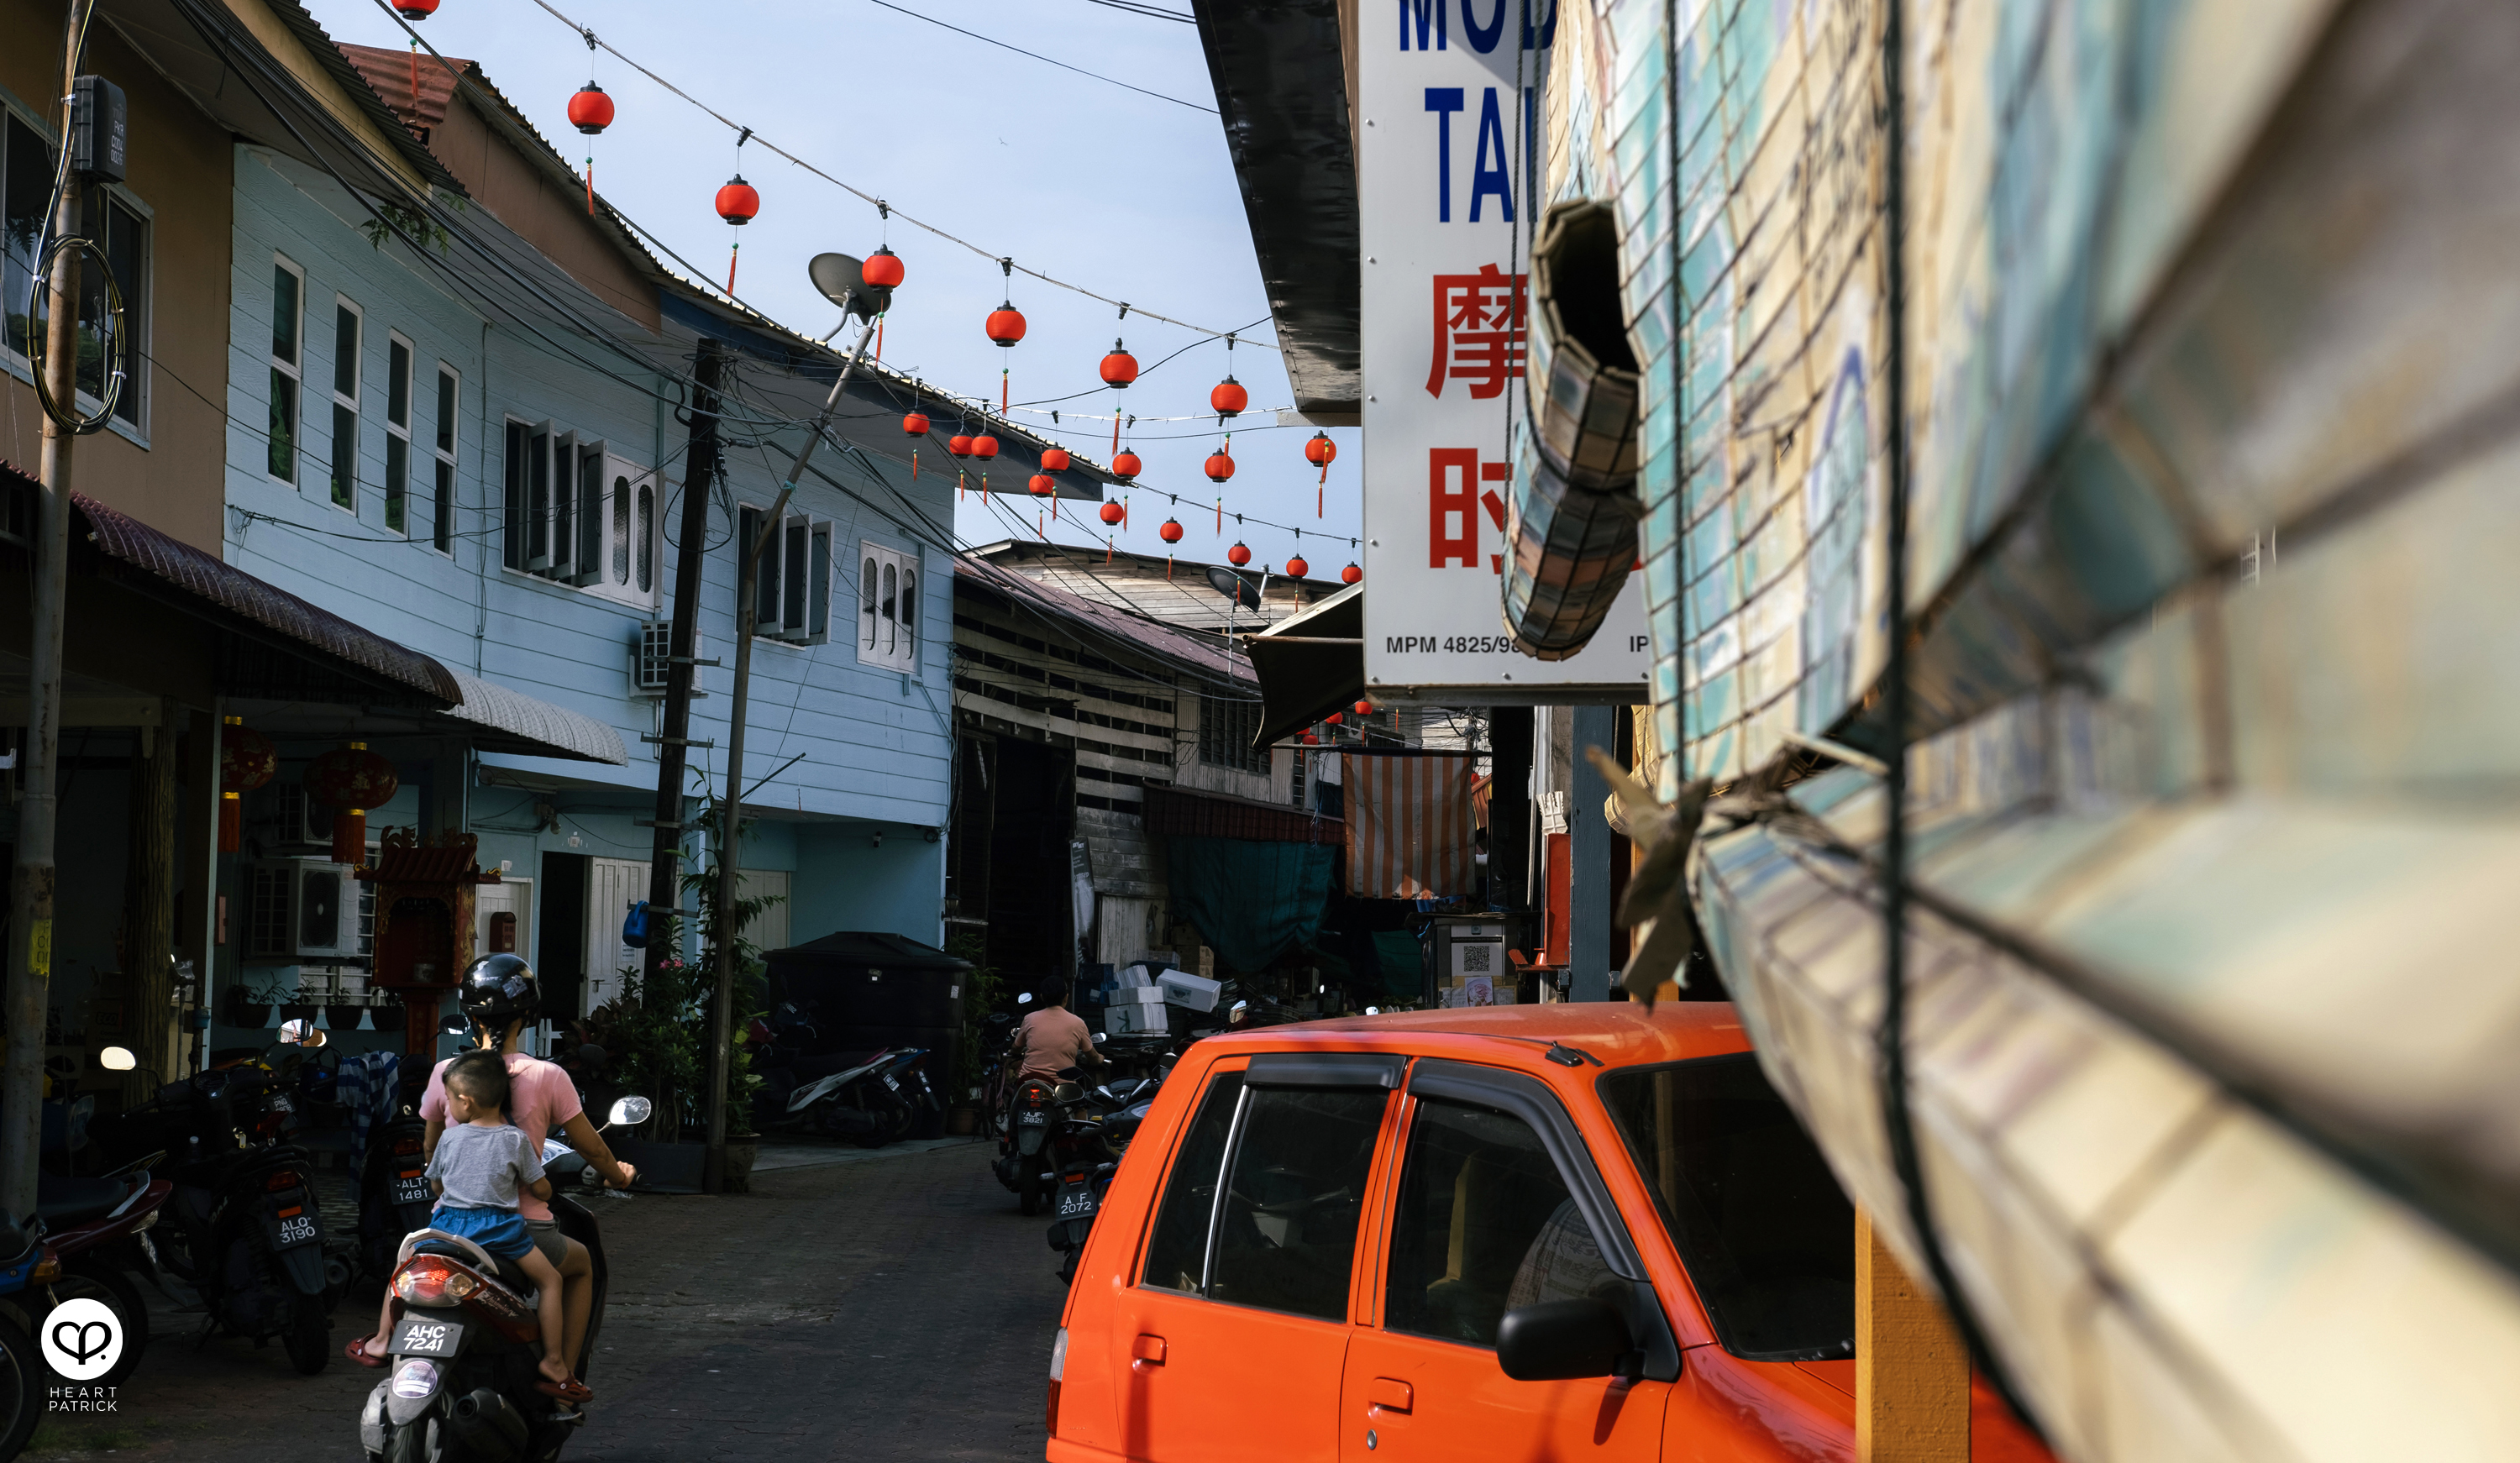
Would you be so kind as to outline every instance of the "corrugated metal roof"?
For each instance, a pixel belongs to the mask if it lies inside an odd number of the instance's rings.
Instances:
[[[448,673],[461,691],[461,701],[447,712],[449,716],[535,742],[551,751],[539,753],[624,767],[629,759],[617,731],[603,722],[462,672]]]
[[[1228,679],[1256,686],[1257,681],[1246,657],[1232,654],[1209,639],[1168,626],[1154,619],[1054,587],[967,554],[957,556],[957,579],[976,583],[1051,619],[1067,621],[1103,643],[1115,641],[1150,656],[1176,664],[1206,680]]]

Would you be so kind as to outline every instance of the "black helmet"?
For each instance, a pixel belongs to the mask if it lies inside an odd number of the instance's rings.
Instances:
[[[466,970],[458,993],[464,1015],[478,1028],[495,1034],[503,1033],[511,1021],[534,1019],[539,1009],[539,987],[530,963],[516,953],[496,953],[475,959]]]

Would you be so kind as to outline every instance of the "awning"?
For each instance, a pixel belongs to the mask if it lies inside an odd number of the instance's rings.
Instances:
[[[1150,784],[1143,790],[1143,816],[1147,833],[1169,836],[1208,837],[1270,842],[1292,842],[1339,846],[1345,843],[1345,827],[1341,820],[1322,818],[1295,807],[1209,792],[1194,792]]]
[[[1261,686],[1264,711],[1254,746],[1268,746],[1308,727],[1333,712],[1344,711],[1365,693],[1363,598],[1365,586],[1358,583],[1244,642]]]
[[[474,747],[484,750],[595,762],[623,767],[628,761],[625,746],[615,729],[590,717],[459,672],[445,672],[461,690],[461,702],[443,714],[468,724]]]

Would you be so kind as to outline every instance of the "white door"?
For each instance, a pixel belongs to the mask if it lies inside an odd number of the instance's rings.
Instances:
[[[590,860],[586,907],[587,929],[585,942],[587,976],[585,1010],[591,1012],[623,995],[622,970],[644,967],[645,952],[622,944],[622,927],[630,906],[649,897],[652,866],[647,862],[597,857]]]
[[[790,944],[790,912],[791,873],[786,870],[739,869],[737,897],[742,900],[774,895],[779,901],[756,915],[742,933],[763,953],[788,948]]]

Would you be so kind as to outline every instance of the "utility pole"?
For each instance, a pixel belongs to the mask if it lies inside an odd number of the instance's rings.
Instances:
[[[865,305],[865,325],[851,356],[840,371],[757,533],[740,549],[737,628],[727,767],[720,802],[716,905],[719,925],[715,962],[716,988],[711,1016],[710,1076],[702,1183],[704,1193],[722,1193],[726,1139],[726,1098],[731,1053],[731,1028],[737,927],[733,914],[737,883],[748,680],[754,628],[760,556],[778,535],[785,510],[832,420],[847,383],[873,339],[879,306]],[[856,312],[865,293],[854,291],[842,300],[844,315]]]
[[[69,422],[53,414],[75,415],[79,247],[56,247],[47,280],[48,311],[42,371],[52,406],[42,422],[37,541],[33,547],[28,744],[10,895],[6,1060],[0,1062],[0,1210],[20,1216],[34,1213],[40,1137],[43,1050],[53,939],[58,754],[63,674],[63,634],[71,472],[75,435]],[[72,98],[82,38],[81,0],[72,0],[67,23],[61,76],[61,146],[69,149],[73,130]],[[64,158],[48,238],[57,243],[76,236],[84,184]],[[164,1010],[145,1014],[163,1020]]]
[[[691,703],[698,664],[695,658],[698,610],[701,594],[709,492],[719,469],[718,413],[724,355],[723,343],[704,336],[698,341],[675,573],[675,596],[669,637],[669,666],[659,749],[649,905],[652,911],[663,912],[680,907],[680,852]],[[651,979],[671,951],[664,942],[652,939],[646,951],[645,969]]]

